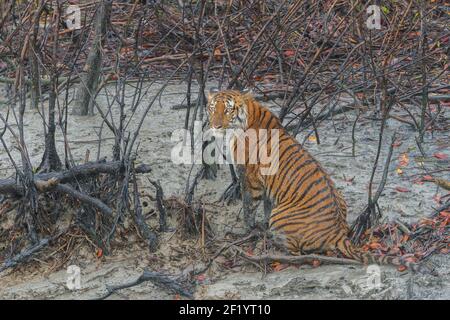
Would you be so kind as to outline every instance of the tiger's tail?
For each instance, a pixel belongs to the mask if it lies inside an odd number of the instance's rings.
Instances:
[[[353,244],[347,237],[343,237],[337,244],[337,248],[341,253],[347,257],[361,262],[366,265],[372,264],[385,265],[390,265],[399,266],[403,265],[414,272],[416,272],[435,275],[436,277],[438,275],[434,269],[430,267],[423,264],[407,261],[401,257],[382,255],[377,255],[362,251]]]

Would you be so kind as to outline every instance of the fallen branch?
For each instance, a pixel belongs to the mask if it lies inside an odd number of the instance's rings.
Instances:
[[[96,198],[92,197],[77,190],[76,190],[69,185],[65,184],[58,184],[55,188],[56,191],[62,192],[70,196],[76,200],[78,200],[85,203],[93,206],[100,210],[102,212],[109,216],[113,216],[113,212],[111,208],[110,208],[100,200]]]
[[[446,203],[435,209],[434,210],[433,214],[432,214],[428,217],[431,218],[436,216],[440,214],[441,212],[446,210],[450,208],[450,201],[447,201]]]
[[[193,295],[182,287],[182,285],[175,280],[166,275],[162,273],[146,270],[142,274],[137,280],[124,284],[116,286],[107,287],[107,293],[96,300],[102,300],[107,298],[117,291],[135,286],[147,281],[150,281],[156,285],[163,288],[168,289],[176,294],[179,294],[188,298],[193,299]]]
[[[90,163],[74,167],[66,171],[45,173],[36,175],[34,177],[35,184],[39,191],[45,192],[46,188],[46,183],[51,183],[48,181],[56,180],[60,183],[66,183],[75,181],[79,179],[91,177],[98,174],[105,173],[113,174],[114,173],[120,172],[125,169],[120,161],[116,161],[114,162]],[[16,179],[0,179],[0,194],[12,194],[18,196],[23,196],[25,192],[24,188],[20,185],[18,185]],[[144,164],[143,165],[137,166],[135,170],[136,173],[147,173],[151,171],[150,167]]]
[[[247,255],[244,251],[237,247],[235,247],[241,257],[251,262],[267,263],[276,262],[290,264],[302,264],[311,263],[316,260],[324,264],[357,265],[361,265],[361,262],[355,260],[343,258],[331,257],[313,254],[309,255],[292,256],[278,255],[271,255],[269,254],[257,256],[251,256]]]
[[[3,263],[3,264],[0,268],[0,273],[6,270],[7,269],[12,268],[18,265],[18,264],[27,260],[33,255],[49,244],[50,240],[50,239],[46,238],[41,240],[36,244],[27,249],[23,250],[22,252],[10,259]]]

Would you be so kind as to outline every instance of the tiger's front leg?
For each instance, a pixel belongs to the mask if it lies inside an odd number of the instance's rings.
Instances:
[[[244,165],[236,165],[236,170],[237,176],[240,183],[242,199],[243,203],[242,207],[244,219],[244,223],[247,231],[251,231],[254,227],[255,223],[256,210],[255,206],[255,202],[252,197],[249,186],[246,176],[246,169]]]
[[[264,193],[263,187],[260,183],[258,177],[254,173],[254,168],[250,166],[246,167],[241,165],[237,167],[237,171],[239,179],[241,182],[241,190],[243,202],[243,213],[245,226],[248,231],[253,231],[256,227],[256,214],[259,203],[259,201],[263,199]],[[266,208],[266,201],[265,203],[265,210]]]

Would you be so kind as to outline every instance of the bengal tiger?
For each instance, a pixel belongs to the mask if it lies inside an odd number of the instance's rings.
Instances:
[[[209,117],[209,126],[215,135],[223,135],[226,129],[239,129],[245,132],[254,129],[278,130],[278,150],[270,150],[272,135],[268,132],[264,139],[252,144],[246,140],[244,168],[246,189],[253,200],[259,200],[266,196],[272,200],[273,204],[269,219],[269,230],[276,245],[285,249],[294,255],[332,251],[336,250],[348,258],[357,260],[365,264],[381,264],[404,265],[416,271],[421,271],[418,264],[405,261],[399,257],[375,255],[364,251],[353,244],[348,237],[350,229],[346,221],[347,205],[342,195],[336,188],[331,178],[313,156],[305,150],[299,142],[285,130],[277,117],[266,108],[260,105],[249,93],[232,90],[218,91],[211,90],[208,96],[207,108]],[[268,152],[278,151],[278,168],[269,174],[261,174],[259,163],[250,163],[251,156],[265,142],[268,146]],[[229,149],[234,160],[238,156],[236,139],[235,135]]]

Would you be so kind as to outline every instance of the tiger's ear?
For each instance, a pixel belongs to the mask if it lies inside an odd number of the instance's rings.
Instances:
[[[214,96],[216,94],[219,92],[218,88],[213,87],[212,89],[211,87],[208,93],[208,98],[207,96],[208,101],[212,101],[211,100]]]

